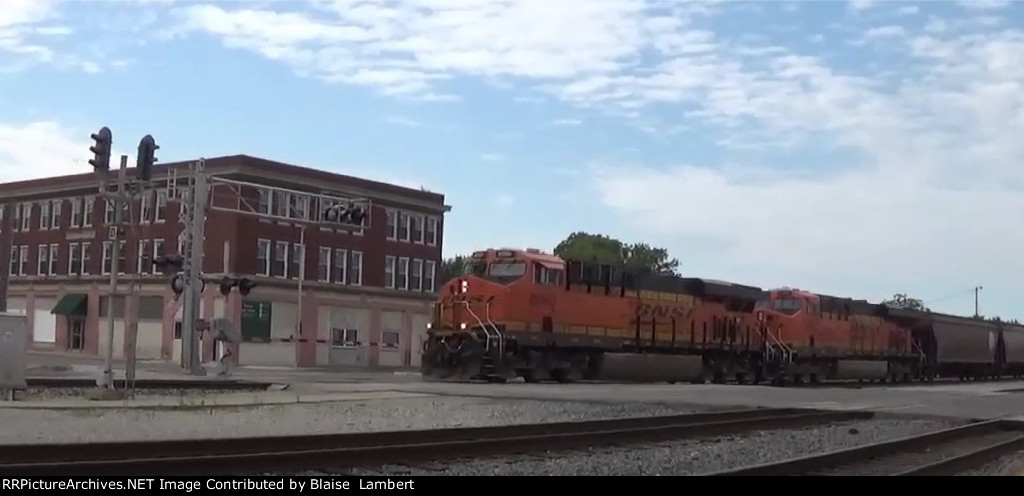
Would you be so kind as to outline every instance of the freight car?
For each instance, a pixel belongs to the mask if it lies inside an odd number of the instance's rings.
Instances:
[[[847,379],[906,381],[951,376],[977,378],[1024,372],[1024,327],[908,310],[785,288],[772,290],[721,281],[629,272],[622,267],[565,260],[533,250],[489,249],[472,254],[466,274],[445,284],[435,306],[423,352],[422,371],[425,377],[452,380],[486,379],[497,383],[519,376],[528,381],[553,380],[565,382],[583,379],[633,381],[773,383],[780,384]]]

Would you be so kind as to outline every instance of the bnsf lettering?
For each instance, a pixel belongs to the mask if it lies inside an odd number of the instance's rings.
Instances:
[[[549,307],[554,306],[555,302],[555,298],[549,295],[539,294],[531,294],[529,302],[531,306],[538,306]]]
[[[688,317],[692,309],[683,307],[658,304],[653,304],[641,303],[635,308],[634,317],[637,319],[652,319],[659,320],[680,319]]]

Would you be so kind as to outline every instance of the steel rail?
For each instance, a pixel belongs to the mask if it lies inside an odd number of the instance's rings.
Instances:
[[[1021,424],[998,419],[971,423],[967,425],[904,438],[786,460],[705,474],[711,476],[865,475],[920,476],[948,475],[979,466],[1001,455],[1024,447],[1024,435]]]
[[[873,417],[873,413],[861,411],[824,411],[801,409],[755,409],[683,415],[499,426],[316,435],[74,444],[0,445],[0,476],[79,475],[177,475],[238,474],[309,470],[318,467],[351,467],[542,450],[571,449],[595,445],[628,444],[690,437],[711,436],[757,429],[784,428]]]

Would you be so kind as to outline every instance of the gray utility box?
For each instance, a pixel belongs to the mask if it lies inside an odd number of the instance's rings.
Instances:
[[[26,350],[28,327],[28,315],[8,313],[0,313],[0,390],[19,390],[27,388],[26,377]]]

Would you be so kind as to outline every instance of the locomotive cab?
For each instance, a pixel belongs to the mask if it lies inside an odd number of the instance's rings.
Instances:
[[[766,317],[778,316],[779,317],[794,317],[801,313],[806,314],[814,314],[813,308],[816,304],[816,300],[813,296],[803,292],[786,289],[769,290],[768,298],[757,302],[755,306],[755,311]]]

